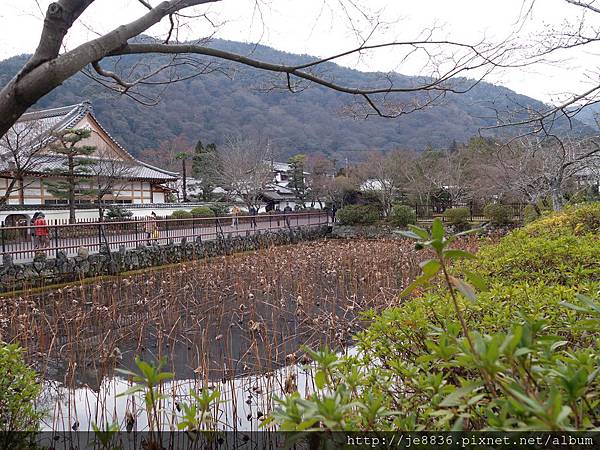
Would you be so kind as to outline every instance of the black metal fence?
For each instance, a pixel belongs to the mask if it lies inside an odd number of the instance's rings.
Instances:
[[[253,216],[247,215],[199,218],[166,218],[162,217],[112,221],[85,221],[74,224],[65,223],[61,220],[49,220],[47,224],[40,226],[30,225],[6,226],[3,222],[0,227],[0,248],[3,254],[11,255],[14,260],[32,260],[38,251],[50,256],[57,256],[60,251],[69,256],[75,255],[82,247],[90,252],[98,252],[103,244],[113,250],[117,250],[122,246],[126,248],[133,248],[139,245],[165,244],[171,241],[179,241],[183,238],[190,240],[212,240],[218,237],[243,236],[259,232],[288,228],[321,226],[330,223],[329,214],[325,211],[309,212],[294,212],[286,214],[262,214]]]

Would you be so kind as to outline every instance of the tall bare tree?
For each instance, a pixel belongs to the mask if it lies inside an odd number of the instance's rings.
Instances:
[[[357,39],[356,46],[340,53],[297,65],[287,65],[220,50],[207,45],[206,39],[190,42],[178,42],[179,24],[188,24],[193,17],[206,17],[206,6],[219,0],[173,0],[157,2],[146,0],[134,2],[140,9],[139,17],[64,52],[66,35],[96,0],[56,0],[48,6],[38,46],[33,55],[19,71],[0,91],[0,136],[4,135],[27,109],[75,74],[86,69],[88,74],[104,85],[132,98],[136,88],[153,84],[161,85],[210,71],[216,61],[227,61],[281,74],[281,86],[294,92],[312,83],[349,94],[356,99],[353,109],[364,115],[375,114],[388,117],[397,117],[431,105],[449,92],[464,92],[469,90],[484,76],[499,65],[505,66],[513,48],[510,42],[503,42],[498,45],[481,42],[454,42],[443,36],[438,37],[439,30],[435,27],[405,40],[382,42],[375,40],[380,23],[376,15],[367,14],[366,1],[359,2],[352,0],[323,1],[333,8],[338,8],[354,29]],[[383,49],[396,49],[399,71],[412,57],[418,57],[424,68],[420,78],[408,81],[399,77],[384,76],[364,86],[347,85],[327,76],[327,72],[321,69],[324,64],[353,54],[361,56]],[[128,75],[107,68],[105,64],[109,58],[136,54],[153,54],[170,55],[170,59],[155,66],[148,64],[146,70],[136,70]],[[168,31],[158,39],[134,39],[150,32],[151,27],[166,22]],[[364,29],[357,29],[352,16],[367,18]],[[475,80],[452,82],[456,77],[470,75]],[[391,94],[405,95],[394,102]],[[185,74],[176,70],[185,67]],[[259,10],[262,2],[255,2]],[[194,56],[208,57],[200,60]]]
[[[307,158],[307,169],[309,173],[308,177],[309,193],[310,203],[313,208],[317,202],[322,210],[324,206],[324,201],[326,200],[328,187],[335,174],[335,165],[333,161],[322,155],[315,155]]]
[[[269,144],[255,139],[236,137],[230,137],[225,144],[217,149],[218,166],[216,177],[217,182],[233,196],[241,198],[248,208],[255,207],[258,211],[260,197],[269,184],[273,182],[273,173],[270,162],[272,155]]]
[[[9,199],[14,192],[26,188],[29,184],[26,180],[26,174],[27,174],[47,162],[49,156],[43,151],[46,147],[44,139],[45,135],[38,122],[34,121],[25,121],[14,124],[11,128],[5,135],[0,138],[0,175],[6,177],[7,183],[6,188],[0,190],[0,208],[7,204]]]
[[[104,219],[105,201],[106,196],[117,197],[127,184],[128,178],[133,172],[133,167],[125,161],[114,159],[94,159],[88,167],[91,187],[86,193],[93,198],[98,208],[100,222]]]
[[[401,189],[398,168],[400,161],[395,153],[385,154],[378,151],[370,151],[365,160],[358,168],[358,173],[362,181],[362,189],[371,193],[376,196],[382,207],[384,215],[387,216],[391,211],[393,199],[399,195]]]
[[[496,167],[500,169],[497,185],[499,192],[510,190],[520,193],[523,199],[535,205],[541,199],[545,197],[551,197],[553,210],[560,210],[564,204],[566,191],[570,184],[574,184],[578,175],[594,170],[600,162],[600,145],[595,138],[547,138],[543,139],[537,135],[528,135],[513,143],[497,150]]]
[[[483,128],[489,130],[507,129],[510,136],[532,134],[553,135],[558,121],[562,121],[563,126],[574,126],[573,120],[586,108],[600,103],[600,64],[597,58],[588,56],[597,54],[597,48],[600,41],[600,0],[561,0],[569,6],[567,15],[561,18],[561,24],[545,24],[543,31],[537,31],[535,35],[523,36],[525,42],[519,46],[519,52],[513,56],[526,64],[544,63],[546,66],[556,64],[562,65],[578,52],[582,62],[581,73],[582,87],[578,90],[565,91],[563,78],[559,78],[561,83],[552,91],[563,93],[557,96],[557,100],[536,109],[529,105],[514,104],[514,108],[509,108],[502,111],[496,111],[497,124]],[[546,2],[538,0],[523,0],[521,9],[526,12],[521,16],[522,26],[540,10],[547,8]]]

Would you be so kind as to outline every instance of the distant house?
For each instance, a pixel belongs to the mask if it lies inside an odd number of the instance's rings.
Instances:
[[[26,220],[28,215],[27,210],[42,210],[50,207],[54,210],[62,204],[66,204],[66,200],[54,197],[49,191],[45,182],[64,178],[63,170],[66,157],[52,151],[51,144],[57,139],[55,133],[70,129],[87,129],[91,131],[91,136],[81,141],[79,145],[88,145],[96,148],[93,154],[87,157],[95,167],[101,167],[108,162],[117,162],[126,168],[118,178],[110,192],[104,197],[103,202],[109,204],[132,205],[143,205],[164,204],[168,199],[168,194],[173,191],[166,185],[178,180],[178,174],[150,165],[135,158],[113,138],[95,117],[92,106],[88,101],[76,105],[25,113],[0,143],[0,195],[6,192],[11,184],[17,187],[10,195],[4,209],[22,210]],[[18,141],[21,131],[28,129],[27,138],[21,144],[25,153],[35,146],[40,148],[32,157],[24,175],[14,183],[14,172],[14,147],[6,148]],[[78,179],[90,178],[89,188],[93,188],[90,170],[78,174]],[[95,200],[84,196],[76,201],[81,205],[90,204]],[[89,187],[84,180],[81,184],[82,190]],[[0,219],[6,218],[6,212]]]
[[[273,161],[269,162],[273,171],[273,181],[263,193],[262,197],[265,204],[265,209],[270,210],[275,209],[282,210],[288,205],[293,208],[297,206],[301,206],[293,190],[289,187],[292,176],[292,166],[287,163]],[[311,174],[307,172],[303,172],[304,178]]]
[[[294,209],[299,203],[294,191],[289,186],[292,175],[291,173],[292,169],[288,163],[269,161],[265,163],[272,167],[273,174],[273,178],[262,193],[260,199],[262,203],[260,211],[282,210],[288,205]],[[187,194],[191,196],[200,196],[201,192],[199,187],[201,180],[189,177],[187,179]],[[215,187],[212,192],[214,199],[222,199],[228,197],[228,191],[222,187]],[[181,183],[179,183],[179,199],[183,196]],[[234,201],[242,202],[242,198],[238,198]],[[305,177],[309,175],[309,172],[304,172]]]

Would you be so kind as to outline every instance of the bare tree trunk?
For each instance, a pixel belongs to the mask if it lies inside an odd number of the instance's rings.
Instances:
[[[0,197],[0,207],[7,205],[10,196],[15,190],[15,186],[17,182],[17,177],[13,177],[10,182],[8,188],[7,188],[5,193]]]
[[[187,177],[186,164],[186,160],[184,157],[182,160],[182,188],[183,202],[188,202],[187,191]]]
[[[73,225],[76,221],[75,208],[75,188],[74,159],[71,155],[68,162],[69,166],[68,181],[69,184],[68,189],[68,195],[69,217],[69,223]]]
[[[558,211],[562,209],[564,205],[564,197],[562,194],[562,190],[559,185],[557,185],[553,184],[551,192],[552,206],[554,211]]]

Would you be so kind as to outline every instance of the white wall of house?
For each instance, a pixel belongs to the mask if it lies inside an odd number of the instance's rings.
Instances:
[[[115,201],[119,203],[146,204],[159,203],[165,203],[165,195],[163,191],[146,181],[132,181],[122,183],[114,187],[112,195],[105,196],[105,201]],[[19,189],[12,192],[8,201],[8,205],[39,205],[60,203],[60,200],[55,197],[49,192],[47,187],[41,178],[30,177],[26,177],[23,182],[23,187],[22,196]],[[4,193],[8,188],[10,179],[0,178],[0,193]],[[84,182],[79,185],[84,189],[93,188],[93,184]],[[53,177],[49,177],[44,179],[51,182]]]

